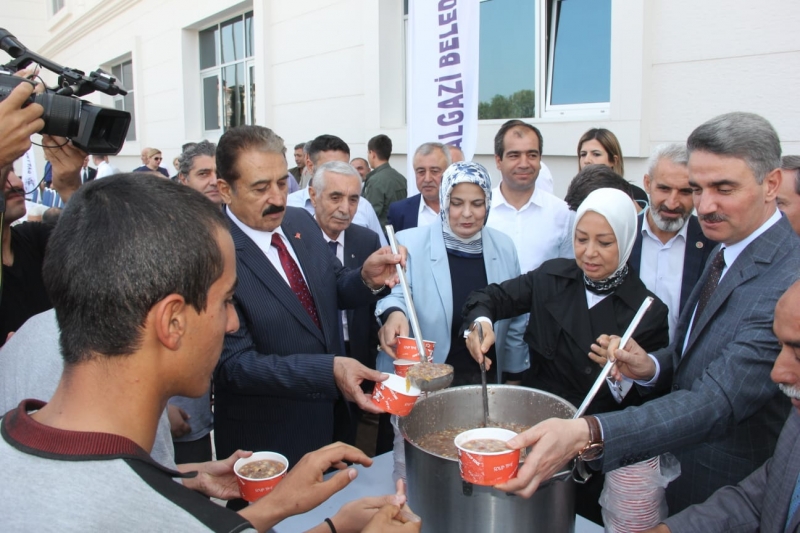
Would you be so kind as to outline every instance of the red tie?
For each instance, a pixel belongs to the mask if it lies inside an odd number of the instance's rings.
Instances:
[[[289,281],[290,286],[304,308],[318,328],[321,328],[314,301],[306,283],[298,266],[289,253],[283,241],[278,233],[273,233],[271,243],[277,250],[282,267]]]

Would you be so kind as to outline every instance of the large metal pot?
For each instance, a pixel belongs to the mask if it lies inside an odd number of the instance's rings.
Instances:
[[[465,386],[447,389],[419,399],[410,415],[399,420],[400,431],[404,438],[406,470],[409,503],[414,512],[422,516],[425,532],[436,533],[546,532],[550,533],[573,532],[575,525],[574,499],[575,486],[569,464],[563,472],[541,486],[531,498],[527,499],[490,488],[473,485],[461,480],[457,461],[428,452],[414,444],[415,438],[431,433],[458,427],[480,427],[482,423],[482,395],[480,386]],[[531,425],[552,417],[571,418],[576,409],[568,402],[552,394],[524,387],[504,385],[489,385],[489,407],[490,421]]]

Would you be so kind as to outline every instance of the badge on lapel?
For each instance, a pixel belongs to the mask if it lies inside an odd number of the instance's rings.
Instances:
[[[299,240],[300,238],[301,240],[301,234],[298,232],[297,232],[294,237],[294,238]]]

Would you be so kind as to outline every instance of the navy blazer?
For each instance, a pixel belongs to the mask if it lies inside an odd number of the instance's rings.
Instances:
[[[418,227],[418,218],[421,199],[421,193],[392,203],[389,207],[387,222],[393,226],[395,233],[406,229]]]
[[[686,302],[704,269],[706,263],[711,251],[717,243],[707,238],[703,233],[697,217],[692,215],[687,222],[688,226],[686,238],[686,245],[681,286],[679,315],[683,310]],[[642,242],[643,236],[642,232],[644,216],[647,210],[643,210],[638,217],[638,227],[636,239],[630,257],[629,262],[639,277],[641,258]]]
[[[769,378],[780,348],[772,329],[775,306],[779,298],[800,276],[800,240],[784,216],[777,222],[746,247],[726,272],[692,330],[688,329],[710,266],[706,268],[681,314],[674,340],[669,347],[652,353],[660,365],[656,388],[670,393],[625,411],[598,415],[604,433],[605,447],[601,467],[606,471],[635,463],[671,451],[681,462],[681,475],[666,488],[669,511],[675,513],[692,504],[701,503],[720,487],[738,483],[772,456],[782,427],[789,413],[789,401]]]
[[[378,338],[378,323],[374,316],[375,303],[347,310],[347,316],[350,350],[350,355],[366,366],[374,369],[376,365]],[[344,257],[344,266],[353,269],[359,269],[370,255],[382,247],[378,234],[371,230],[352,223],[345,232]]]
[[[236,250],[238,283],[233,300],[241,323],[239,330],[226,336],[221,357],[215,371],[215,441],[219,457],[227,457],[237,449],[274,451],[285,455],[293,466],[305,453],[331,443],[333,428],[333,405],[339,394],[333,375],[333,356],[342,352],[338,310],[367,305],[377,300],[361,280],[360,269],[346,269],[331,253],[314,219],[304,209],[287,207],[281,228],[289,240],[304,274],[316,306],[321,328],[315,325],[289,286],[259,247],[231,220],[230,229]]]

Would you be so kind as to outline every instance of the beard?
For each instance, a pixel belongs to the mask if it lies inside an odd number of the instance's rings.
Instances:
[[[680,231],[688,219],[691,214],[692,213],[681,210],[672,211],[665,209],[661,206],[655,208],[651,205],[650,213],[655,224],[661,231],[673,233]],[[668,219],[662,216],[661,212],[668,212],[679,215],[679,217],[675,219]]]
[[[778,386],[782,393],[791,399],[800,400],[800,388],[787,385],[779,382]]]

